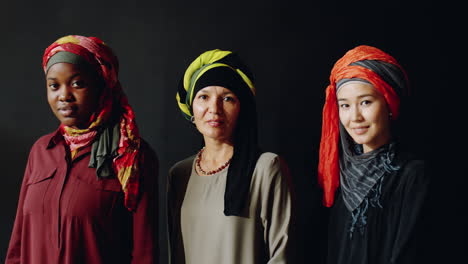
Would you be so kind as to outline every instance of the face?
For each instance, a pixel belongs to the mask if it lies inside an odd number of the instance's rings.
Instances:
[[[378,148],[383,145],[389,142],[391,137],[390,128],[390,120],[388,106],[382,94],[375,89],[371,84],[356,82],[350,82],[343,85],[338,91],[337,95],[339,110],[339,115],[341,123],[352,138],[358,144],[362,144],[364,152],[368,152]]]
[[[200,90],[195,96],[192,107],[194,116],[194,121],[197,128],[206,140],[208,138],[224,142],[232,142],[233,136],[240,110],[240,103],[236,95],[226,88],[219,86],[209,86]]]
[[[47,92],[48,102],[54,114],[62,124],[75,128],[87,128],[89,120],[91,116],[97,108],[99,96],[99,91],[96,79],[89,72],[80,70],[78,66],[68,63],[57,63],[50,67],[46,75]]]

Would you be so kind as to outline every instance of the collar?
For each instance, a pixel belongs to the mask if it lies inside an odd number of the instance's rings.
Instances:
[[[65,141],[62,135],[60,127],[56,130],[56,131],[46,136],[50,138],[47,139],[48,143],[46,149],[50,149],[54,147],[58,144]]]
[[[65,140],[62,134],[61,128],[59,127],[56,131],[49,134],[45,136],[48,143],[46,147],[46,149],[53,149],[56,145],[61,144],[65,146],[67,150],[65,155],[71,161],[75,162],[82,159],[87,154],[91,153],[92,149],[92,144],[90,144],[80,149],[73,159],[70,156],[70,152],[68,147],[65,142]]]

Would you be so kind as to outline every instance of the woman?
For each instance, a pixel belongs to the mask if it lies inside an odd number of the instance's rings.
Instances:
[[[347,52],[334,66],[331,72],[330,83],[326,91],[326,100],[323,110],[323,119],[319,161],[319,181],[324,190],[324,205],[331,208],[329,228],[328,263],[417,263],[415,257],[418,233],[418,225],[427,191],[428,181],[424,173],[424,161],[404,150],[395,131],[396,121],[399,116],[400,100],[408,91],[408,84],[405,72],[393,57],[374,47],[362,45]]]
[[[169,231],[172,263],[236,264],[277,263],[289,263],[289,253],[291,218],[291,194],[288,181],[287,167],[276,154],[259,151],[257,143],[257,128],[255,98],[255,91],[250,73],[234,52],[215,49],[206,51],[193,61],[186,71],[177,94],[177,101],[183,115],[193,123],[204,139],[204,146],[197,154],[177,163],[171,168],[168,191]]]
[[[31,149],[20,193],[17,213],[6,259],[6,264],[21,263],[100,263],[157,263],[156,217],[156,193],[157,159],[153,150],[139,135],[135,120],[134,112],[128,103],[118,80],[118,62],[111,49],[98,38],[70,35],[58,39],[46,49],[43,58],[43,68],[45,72],[48,103],[61,124],[56,131],[40,138]]]

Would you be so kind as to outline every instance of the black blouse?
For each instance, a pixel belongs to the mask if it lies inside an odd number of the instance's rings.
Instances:
[[[352,219],[351,213],[344,204],[340,189],[336,193],[335,203],[331,209],[328,240],[328,254],[327,263],[332,264],[354,264],[413,263],[418,263],[418,255],[425,243],[419,243],[423,233],[422,227],[420,223],[427,194],[429,181],[424,172],[424,161],[415,159],[405,162],[400,170],[391,175],[385,176],[382,183],[382,194],[379,201],[384,208],[368,206],[366,223],[364,230],[355,229],[351,238],[349,231]]]

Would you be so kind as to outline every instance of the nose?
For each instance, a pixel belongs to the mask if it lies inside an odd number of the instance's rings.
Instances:
[[[212,98],[214,99],[210,100],[209,107],[209,113],[214,114],[219,114],[222,107],[223,100],[219,98]]]
[[[355,122],[359,122],[363,120],[363,116],[361,112],[361,109],[358,107],[353,107],[351,110],[351,120]]]
[[[60,88],[59,95],[59,100],[65,102],[72,101],[73,99],[73,95],[70,87],[64,85],[64,86]]]

